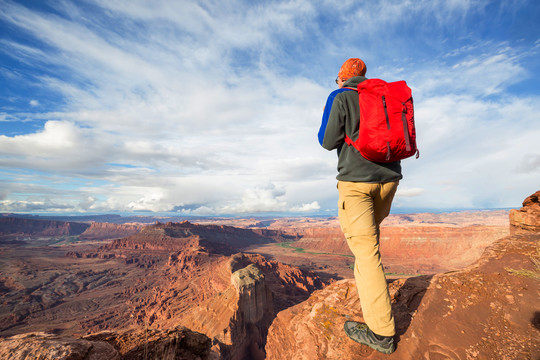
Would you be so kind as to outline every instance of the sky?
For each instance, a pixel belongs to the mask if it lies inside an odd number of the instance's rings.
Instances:
[[[337,214],[337,154],[321,148],[316,139],[327,95],[336,88],[335,79],[342,63],[350,57],[361,57],[367,65],[367,77],[390,81],[405,80],[413,91],[419,158],[402,160],[403,178],[393,204],[393,212],[439,211],[469,209],[519,208],[524,198],[540,189],[540,3],[536,0],[386,0],[374,1],[330,0],[310,1],[66,0],[22,1],[0,0],[0,212],[27,213],[171,213],[182,215],[264,214],[331,215]]]

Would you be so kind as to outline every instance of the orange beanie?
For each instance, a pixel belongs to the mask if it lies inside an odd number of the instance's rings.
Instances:
[[[352,77],[357,76],[364,76],[367,70],[365,63],[361,59],[357,58],[351,58],[347,60],[342,66],[338,74],[338,77],[343,80],[346,80]]]

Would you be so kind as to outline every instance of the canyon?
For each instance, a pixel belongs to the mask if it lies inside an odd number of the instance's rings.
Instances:
[[[206,353],[226,359],[264,358],[267,329],[278,312],[306,299],[310,293],[326,286],[315,274],[253,254],[243,254],[237,249],[253,244],[290,240],[289,236],[275,230],[259,229],[244,229],[221,225],[197,225],[186,221],[179,223],[156,224],[143,227],[137,233],[118,239],[96,242],[94,235],[90,242],[83,238],[87,230],[80,232],[80,238],[65,240],[63,230],[58,233],[62,241],[44,240],[42,230],[21,235],[19,229],[15,229],[24,240],[24,245],[10,241],[3,243],[0,264],[3,273],[0,279],[0,336],[17,349],[27,338],[40,345],[66,341],[66,336],[80,338],[89,334],[112,333],[103,341],[116,344],[113,348],[121,358],[131,358],[133,348],[143,348],[141,328],[171,338],[170,331],[181,325],[196,334],[204,334],[209,340],[212,347]],[[130,348],[117,348],[126,336],[137,339]],[[77,348],[88,346],[78,342]],[[159,338],[158,342],[172,343]],[[115,236],[119,229],[113,227]]]
[[[161,223],[122,223],[117,218],[114,223],[27,219],[4,216],[0,221],[0,358],[23,359],[22,354],[51,354],[57,350],[59,359],[307,359],[378,358],[376,353],[343,337],[342,324],[346,318],[363,319],[350,267],[353,261],[336,218],[219,218]],[[381,230],[381,250],[389,281],[398,331],[398,359],[478,359],[499,358],[518,359],[537,354],[539,319],[534,304],[538,297],[538,280],[514,274],[505,268],[534,272],[540,216],[532,210],[539,201],[532,196],[520,210],[393,215],[386,219]],[[512,336],[505,333],[504,326],[511,328]]]

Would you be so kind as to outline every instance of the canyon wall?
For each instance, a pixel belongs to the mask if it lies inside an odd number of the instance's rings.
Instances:
[[[486,247],[498,239],[509,234],[509,226],[494,226],[472,225],[460,228],[439,226],[413,227],[381,227],[380,249],[384,264],[389,267],[398,265],[402,270],[411,273],[433,273],[461,269],[479,258]]]
[[[137,233],[141,231],[144,226],[136,224],[120,224],[104,223],[92,222],[88,228],[84,232],[80,234],[79,238],[83,240],[101,240],[108,239],[123,238]]]
[[[139,232],[143,227],[142,225],[132,224],[123,224],[101,223],[94,222],[90,223],[74,222],[13,217],[0,217],[0,237],[5,240],[30,237],[34,238],[38,238],[70,236],[76,236],[81,240],[104,240],[118,238],[122,238]]]
[[[439,224],[432,225],[400,226],[381,226],[380,249],[384,264],[390,269],[398,267],[400,272],[412,273],[432,273],[459,269],[470,264],[479,257],[485,248],[496,240],[509,234],[509,226],[470,225],[462,227]],[[340,228],[335,226],[328,228],[306,228],[299,232],[301,239],[290,245],[314,252],[336,254],[352,255]]]
[[[91,225],[83,223],[46,220],[38,220],[22,218],[4,217],[0,217],[0,235],[17,234],[21,235],[44,236],[72,236],[81,234],[91,226]]]

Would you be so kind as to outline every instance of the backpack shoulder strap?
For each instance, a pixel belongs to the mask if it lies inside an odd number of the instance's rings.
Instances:
[[[344,140],[347,145],[349,146],[353,145],[354,141],[346,134],[345,135]],[[358,92],[358,89],[353,87],[342,87],[342,89],[346,89],[356,91],[354,92]]]

